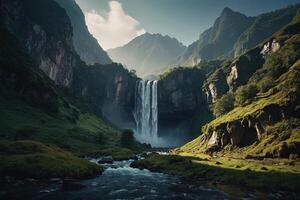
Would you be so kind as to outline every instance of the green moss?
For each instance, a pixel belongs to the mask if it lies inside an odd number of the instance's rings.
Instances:
[[[78,158],[72,154],[54,146],[49,145],[45,145],[41,143],[33,141],[18,141],[14,142],[5,140],[0,140],[0,175],[9,175],[21,178],[25,178],[29,177],[34,178],[66,177],[81,178],[92,176],[100,173],[104,170],[99,166],[94,164],[86,160]]]

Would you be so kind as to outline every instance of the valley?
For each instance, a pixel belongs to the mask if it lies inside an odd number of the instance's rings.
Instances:
[[[176,39],[159,33],[145,33],[136,37],[123,46],[105,51],[89,31],[81,4],[73,0],[0,0],[0,199],[99,199],[158,199],[243,199],[297,199],[299,195],[300,173],[300,16],[299,4],[251,17],[225,7],[209,29],[203,31],[197,40],[187,47]]]

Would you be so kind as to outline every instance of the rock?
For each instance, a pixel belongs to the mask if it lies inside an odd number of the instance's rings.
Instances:
[[[215,164],[219,165],[223,164],[221,162],[217,161],[216,160]]]
[[[192,68],[176,68],[162,77],[158,82],[158,119],[159,117],[158,125],[160,128],[159,134],[162,135],[172,134],[173,135],[177,134],[181,134],[187,131],[195,133],[195,134],[199,132],[199,129],[191,130],[191,127],[197,127],[201,126],[198,124],[194,126],[191,124],[197,122],[193,119],[200,114],[209,118],[211,115],[208,109],[206,97],[204,91],[201,90],[201,86],[206,78],[203,73],[200,69]]]
[[[278,42],[274,39],[272,40],[271,40],[264,44],[264,45],[260,53],[265,56],[275,52],[279,50],[280,48],[280,46],[279,42]]]
[[[57,3],[66,10],[67,13],[70,18],[72,24],[73,30],[73,40],[75,49],[78,54],[79,54],[80,58],[88,64],[100,63],[101,64],[107,64],[112,63],[111,59],[109,58],[107,54],[101,47],[98,43],[96,39],[90,34],[85,23],[85,18],[80,8],[75,2],[75,1],[56,0]]]
[[[79,180],[75,179],[67,178],[63,180],[62,189],[65,190],[78,190],[84,188],[84,185],[81,184]]]
[[[138,160],[140,157],[137,155],[135,155],[131,158],[134,160]]]
[[[107,156],[105,157],[99,158],[101,159],[96,162],[99,164],[112,164],[113,162],[113,157],[111,156]]]
[[[101,113],[101,116],[115,126],[120,128],[123,127],[133,128],[135,126],[135,122],[133,114],[135,103],[135,90],[136,84],[139,79],[122,66],[122,65],[114,63],[106,66],[96,64],[91,68],[83,67],[79,69],[74,72],[73,88],[76,88],[76,94],[85,98],[90,99],[90,104],[93,108],[96,113]]]
[[[212,103],[213,103],[217,100],[218,96],[217,88],[216,88],[215,84],[211,83],[209,85],[209,89],[211,96]]]
[[[231,71],[227,78],[227,83],[229,87],[230,92],[231,90],[232,92],[235,88],[234,89],[235,82],[238,78],[239,77],[238,72],[237,66],[235,65],[231,67]]]
[[[12,1],[6,0],[1,4],[4,5],[0,9],[2,16],[3,22],[12,33],[17,36],[27,54],[32,57],[42,71],[58,85],[69,86],[71,85],[73,73],[73,68],[76,63],[77,56],[73,46],[72,35],[73,32],[70,20],[64,9],[54,2],[48,1],[43,2],[43,6],[41,6],[40,1],[35,1],[25,2],[21,0]],[[42,8],[34,11],[31,8],[36,6]],[[57,30],[57,33],[54,35],[52,30]],[[45,28],[51,25],[51,29]],[[27,3],[32,6],[26,6]],[[34,17],[38,15],[38,19]],[[24,13],[30,13],[25,15]]]

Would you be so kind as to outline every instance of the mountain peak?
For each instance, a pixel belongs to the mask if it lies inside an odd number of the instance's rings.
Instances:
[[[174,60],[180,55],[182,54],[186,47],[175,38],[173,38],[168,35],[163,35],[159,33],[148,33],[148,32],[135,38],[125,45],[117,48],[108,50],[110,57],[115,61],[126,65],[130,69],[135,69],[139,76],[145,76],[151,74],[155,74],[166,69],[169,65]]]
[[[222,12],[223,13],[233,13],[234,12],[231,8],[227,7],[225,7]]]
[[[228,7],[225,7],[222,12],[220,16],[221,17],[228,17],[228,16],[232,17],[236,17],[237,15],[240,16],[246,17],[245,15],[239,12],[235,11]]]

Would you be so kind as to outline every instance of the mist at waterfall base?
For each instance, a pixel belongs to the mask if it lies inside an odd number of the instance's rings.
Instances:
[[[158,94],[157,90],[157,86],[158,80],[139,80],[136,85],[135,98],[135,103],[134,116],[136,124],[135,137],[139,142],[144,143],[151,144],[152,147],[172,147],[180,145],[182,142],[181,138],[173,134],[167,134],[164,136],[158,136],[158,111],[157,94]]]

